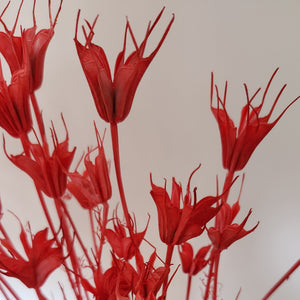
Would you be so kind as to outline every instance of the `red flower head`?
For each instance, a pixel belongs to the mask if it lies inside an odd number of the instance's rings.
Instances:
[[[85,45],[80,44],[77,38],[78,27],[80,11],[78,13],[75,37],[74,39],[80,61],[89,85],[98,112],[101,118],[107,122],[116,123],[123,121],[127,116],[131,108],[135,92],[140,81],[147,68],[160,48],[174,20],[174,15],[170,22],[162,38],[153,52],[148,57],[143,57],[147,41],[152,31],[158,22],[164,10],[162,10],[152,25],[149,22],[145,37],[139,47],[137,44],[128,21],[127,21],[125,30],[123,50],[119,54],[116,61],[114,73],[114,78],[112,78],[110,68],[104,50],[100,47],[92,43],[92,39],[94,35],[94,28],[97,18],[92,25],[88,22],[86,22],[90,32],[87,34],[83,26],[84,35],[86,40]],[[130,35],[136,50],[125,59],[126,41],[128,31]]]
[[[168,273],[168,267],[161,267],[155,268],[154,265],[157,255],[155,251],[150,257],[149,261],[145,264],[142,260],[138,262],[139,264],[138,268],[139,268],[138,276],[136,278],[137,280],[134,286],[134,290],[133,291],[136,296],[134,300],[157,300],[156,296],[158,292],[162,286],[167,277]]]
[[[207,246],[200,248],[194,258],[194,254],[193,249],[190,244],[186,242],[179,246],[179,252],[181,260],[183,272],[191,275],[195,275],[203,269],[207,264],[209,260],[205,259],[205,258],[211,247],[212,246]]]
[[[71,173],[68,174],[70,180],[67,185],[68,189],[75,197],[83,208],[87,209],[91,209],[100,203],[104,203],[110,199],[112,194],[111,184],[109,176],[109,168],[108,163],[106,159],[104,151],[103,142],[100,137],[98,132],[96,128],[96,133],[98,145],[96,149],[90,151],[86,154],[84,158],[84,162],[86,169],[82,175],[77,172]],[[98,154],[95,159],[95,164],[90,159],[91,152],[98,150]]]
[[[244,219],[241,224],[232,223],[240,210],[239,199],[240,199],[241,191],[239,197],[236,203],[231,206],[227,203],[223,203],[222,207],[220,211],[216,217],[215,226],[208,229],[208,235],[213,245],[216,249],[223,250],[228,248],[231,244],[247,235],[255,230],[258,224],[249,230],[245,230],[244,227],[252,211],[250,209],[247,215]]]
[[[70,166],[75,152],[75,148],[70,152],[68,149],[68,131],[64,142],[59,143],[54,129],[53,127],[52,134],[54,149],[51,156],[49,153],[48,144],[29,144],[29,149],[33,158],[25,154],[15,155],[7,156],[16,166],[28,174],[34,181],[37,187],[44,192],[47,196],[55,198],[61,197],[65,193],[67,182],[67,177],[66,173]]]
[[[129,295],[133,288],[133,284],[137,281],[137,274],[133,267],[126,261],[120,260],[113,256],[112,267],[111,267],[103,273],[98,269],[94,271],[94,279],[95,287],[89,282],[91,281],[81,277],[82,285],[86,291],[92,293],[97,300],[117,300],[115,299],[129,300],[130,299]]]
[[[32,92],[40,87],[42,82],[43,76],[44,62],[46,51],[54,33],[54,29],[60,10],[61,10],[62,0],[60,2],[60,6],[53,22],[51,15],[51,1],[49,0],[49,11],[50,29],[43,29],[37,32],[37,28],[35,16],[35,8],[36,0],[34,0],[33,11],[33,27],[22,31],[21,37],[14,35],[17,24],[18,19],[24,0],[22,0],[20,4],[16,19],[12,30],[8,29],[2,18],[10,2],[7,5],[0,16],[0,21],[4,27],[5,32],[0,32],[0,52],[6,60],[10,68],[12,74],[21,69],[24,63],[28,64],[30,72],[31,92]],[[24,48],[26,48],[27,52],[24,56]]]
[[[205,228],[207,222],[213,218],[217,214],[221,207],[212,207],[222,195],[213,197],[214,196],[208,196],[197,202],[196,195],[196,188],[194,191],[194,203],[191,203],[190,188],[190,181],[192,176],[199,167],[191,174],[188,182],[186,195],[183,202],[183,207],[180,209],[180,204],[182,196],[182,188],[173,177],[172,194],[170,199],[165,186],[164,188],[154,185],[151,178],[152,189],[151,194],[157,207],[158,215],[160,237],[163,242],[169,245],[179,245],[192,238],[199,236]]]
[[[114,221],[114,230],[109,229],[105,229],[105,235],[108,241],[112,248],[113,253],[117,255],[120,258],[127,260],[131,259],[136,253],[144,237],[147,229],[148,223],[144,231],[138,232],[133,233],[133,236],[126,236],[126,226],[122,224],[118,217],[116,215],[113,221]]]
[[[13,246],[8,238],[1,239],[0,252],[0,272],[7,276],[16,278],[20,280],[29,288],[38,288],[43,285],[48,276],[63,263],[64,259],[61,247],[53,247],[54,239],[47,240],[47,233],[48,229],[46,228],[40,231],[31,237],[31,243],[29,242],[23,227],[21,227],[20,239],[26,254],[27,258],[25,259],[19,254]]]
[[[286,111],[299,97],[292,101],[274,121],[269,123],[270,118],[279,98],[286,86],[286,84],[284,85],[278,94],[268,114],[264,116],[260,116],[260,113],[264,104],[267,93],[271,83],[278,69],[276,69],[268,83],[264,92],[261,103],[256,108],[251,104],[260,90],[260,88],[256,91],[252,97],[249,97],[247,86],[248,85],[244,84],[247,98],[247,104],[242,108],[239,127],[237,128],[232,120],[229,116],[226,110],[227,81],[226,82],[223,101],[220,97],[217,86],[215,85],[217,97],[217,108],[212,107],[214,83],[212,73],[211,92],[211,109],[218,123],[221,137],[223,157],[223,165],[225,169],[236,171],[243,169],[257,146],[276,124]]]
[[[0,65],[0,127],[4,128],[11,136],[18,138],[27,133],[31,130],[32,126],[32,121],[30,108],[29,101],[29,82],[26,68],[22,68],[12,74],[11,83],[8,87],[4,79],[2,71],[1,62]]]

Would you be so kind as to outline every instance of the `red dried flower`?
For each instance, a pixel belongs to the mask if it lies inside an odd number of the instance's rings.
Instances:
[[[139,264],[143,264],[138,266],[140,271],[138,273],[137,280],[134,286],[134,290],[133,291],[136,296],[134,300],[157,300],[156,296],[158,292],[162,286],[168,274],[168,267],[161,267],[155,268],[154,265],[157,256],[156,252],[153,252],[148,262],[145,263],[140,260]]]
[[[184,242],[201,234],[205,228],[206,223],[213,218],[217,214],[221,207],[212,207],[222,195],[218,196],[208,196],[197,202],[196,195],[196,190],[194,190],[194,203],[191,203],[190,188],[190,181],[192,176],[199,167],[190,175],[190,176],[185,197],[184,196],[183,207],[180,209],[180,204],[182,196],[182,188],[173,177],[172,194],[170,199],[165,186],[164,188],[154,185],[151,177],[151,182],[152,188],[151,193],[156,205],[158,213],[159,231],[161,240],[168,245],[179,245]]]
[[[115,299],[129,300],[129,293],[132,291],[134,283],[137,281],[136,275],[137,276],[136,272],[132,266],[126,261],[120,260],[113,256],[112,267],[111,267],[103,273],[99,268],[93,272],[94,278],[95,287],[89,282],[91,281],[81,277],[81,281],[83,286],[85,290],[93,294],[96,300],[102,300],[117,300]]]
[[[92,39],[94,35],[94,27],[97,20],[97,16],[92,25],[86,21],[88,27],[90,31],[88,35],[83,27],[84,36],[86,41],[84,45],[80,44],[77,37],[80,10],[78,13],[75,36],[74,40],[79,58],[90,88],[97,110],[101,118],[107,122],[116,123],[123,121],[127,116],[131,108],[135,92],[140,81],[147,68],[160,48],[174,20],[174,15],[167,27],[163,36],[155,49],[149,56],[143,57],[147,41],[151,33],[158,22],[163,12],[163,9],[155,20],[153,24],[149,23],[143,42],[138,46],[129,23],[127,20],[125,32],[123,49],[119,54],[115,63],[114,78],[112,78],[108,61],[104,51],[102,48],[92,43]],[[125,60],[126,42],[128,30],[134,44],[136,50]]]
[[[26,68],[22,68],[14,72],[11,79],[11,83],[8,87],[3,76],[1,64],[0,65],[0,127],[4,128],[11,136],[18,138],[27,133],[31,130],[32,126],[32,121],[30,108],[29,101],[29,88],[28,71]],[[1,39],[0,42],[1,45]]]
[[[255,230],[258,224],[249,230],[245,230],[244,227],[251,213],[251,209],[240,225],[236,223],[232,224],[234,220],[240,209],[239,201],[238,201],[232,205],[232,208],[228,203],[224,203],[220,211],[216,217],[216,222],[215,226],[208,229],[208,235],[213,245],[216,249],[223,250],[228,248],[231,244],[247,235]]]
[[[43,285],[48,276],[63,263],[64,259],[61,247],[53,247],[54,239],[47,239],[47,235],[48,229],[46,228],[35,234],[31,239],[31,243],[29,242],[23,227],[21,227],[20,239],[26,254],[27,258],[25,259],[21,256],[13,246],[8,238],[1,239],[0,252],[0,272],[7,276],[16,278],[20,280],[29,288],[38,288]]]
[[[227,81],[226,83],[223,100],[220,97],[217,86],[215,85],[217,97],[217,106],[215,109],[212,105],[214,85],[212,73],[211,90],[211,110],[217,120],[221,136],[223,159],[223,165],[225,169],[236,171],[243,169],[257,146],[276,124],[286,111],[299,97],[292,101],[274,121],[269,123],[270,118],[279,98],[286,86],[286,84],[282,87],[275,100],[268,114],[262,117],[260,115],[268,90],[273,79],[279,68],[277,68],[269,81],[264,92],[261,103],[256,108],[251,104],[260,90],[260,88],[256,91],[252,97],[249,97],[247,85],[244,83],[247,99],[247,104],[242,108],[239,127],[237,128],[232,120],[229,116],[226,110]]]
[[[186,242],[179,246],[179,252],[181,260],[183,272],[191,275],[195,275],[203,269],[207,264],[209,260],[205,259],[205,258],[209,251],[211,247],[212,246],[206,246],[199,249],[194,258],[194,253],[191,244],[190,244]]]
[[[6,153],[7,157],[19,168],[28,174],[34,181],[37,187],[50,197],[57,198],[61,197],[65,193],[67,182],[67,177],[66,173],[70,167],[75,151],[75,147],[72,151],[68,151],[68,133],[67,131],[65,141],[59,143],[56,134],[54,127],[52,130],[52,136],[54,147],[54,149],[51,156],[49,153],[48,144],[29,144],[29,149],[33,158],[25,154],[15,155],[10,156]]]
[[[105,235],[108,241],[112,248],[113,253],[117,255],[120,258],[127,260],[131,259],[136,253],[144,237],[147,229],[148,223],[144,231],[140,232],[134,232],[132,236],[127,236],[126,231],[126,226],[122,224],[118,217],[115,215],[114,222],[114,230],[109,229],[105,229]]]
[[[103,144],[98,132],[96,128],[96,133],[98,145],[96,149],[90,151],[86,154],[84,158],[84,162],[86,169],[82,175],[77,172],[69,173],[68,176],[70,180],[67,185],[68,189],[75,197],[83,208],[87,209],[91,209],[97,205],[103,203],[107,201],[111,198],[112,194],[112,190],[109,175],[109,167],[105,155]],[[91,152],[98,150],[98,154],[95,159],[95,164],[90,159]]]
[[[24,0],[22,0],[20,4],[16,19],[12,30],[8,29],[2,18],[10,2],[7,5],[0,16],[0,21],[4,27],[5,32],[0,32],[0,52],[6,60],[10,68],[12,74],[21,69],[24,64],[27,64],[30,71],[30,78],[31,86],[30,91],[32,92],[40,87],[42,82],[45,56],[48,46],[54,34],[54,29],[60,10],[61,10],[62,0],[60,1],[60,5],[54,20],[52,20],[50,7],[51,1],[49,0],[49,11],[50,29],[43,29],[37,32],[37,28],[35,16],[35,8],[36,0],[34,0],[33,11],[33,27],[22,31],[21,37],[15,35],[15,30],[17,25],[18,19]],[[26,55],[24,55],[24,50],[26,47]]]

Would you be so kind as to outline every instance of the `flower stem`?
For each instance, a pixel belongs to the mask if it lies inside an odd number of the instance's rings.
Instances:
[[[226,203],[229,195],[230,186],[232,185],[232,181],[234,176],[234,170],[228,170],[228,172],[227,172],[223,187],[223,189],[222,193],[224,193],[223,197],[222,198],[222,203]]]
[[[61,222],[61,226],[63,234],[64,239],[66,243],[67,250],[69,253],[71,263],[74,273],[77,274],[81,275],[81,270],[79,264],[79,263],[73,243],[71,235],[64,211],[61,205],[61,199],[55,198],[54,197],[55,209],[56,207],[57,214]],[[79,279],[78,280],[78,276],[75,277],[75,281],[70,275],[71,275],[69,271],[67,273],[75,295],[78,300],[82,298]]]
[[[85,247],[83,242],[80,236],[73,220],[67,208],[67,207],[64,202],[60,199],[60,204],[63,208],[63,213],[66,214],[67,217],[73,230],[74,234],[78,241],[86,258],[87,258],[88,263],[90,264],[91,268],[93,268],[93,264],[88,254],[86,247]]]
[[[188,274],[187,288],[186,293],[186,300],[189,300],[190,296],[191,285],[192,279],[192,274]]]
[[[174,245],[168,245],[166,255],[165,264],[168,272],[164,282],[163,285],[163,290],[162,299],[166,299],[168,284],[168,280],[170,271],[170,267],[173,253],[174,247]]]
[[[31,93],[30,95],[31,101],[34,111],[34,112],[37,122],[39,130],[42,140],[44,146],[47,147],[48,145],[46,138],[45,131],[44,123],[42,117],[41,112],[38,105],[36,97],[34,93]]]
[[[277,289],[278,288],[282,285],[284,281],[289,279],[290,275],[300,266],[300,259],[293,264],[292,266],[284,275],[269,291],[262,299],[263,300],[267,300]]]
[[[214,251],[212,251],[210,257],[210,263],[208,277],[207,281],[206,286],[205,294],[203,300],[208,300],[209,297],[210,287],[213,275],[214,263],[215,262],[214,257]]]
[[[220,251],[218,251],[215,256],[214,259],[214,278],[213,295],[213,300],[217,300],[217,293],[218,277],[218,273],[220,257]]]
[[[124,190],[121,174],[120,160],[119,149],[119,145],[118,130],[117,123],[112,123],[110,124],[111,134],[112,144],[114,160],[115,169],[118,187],[123,211],[126,222],[127,227],[129,231],[131,237],[133,237],[133,230],[128,209],[126,200]]]
[[[0,280],[6,288],[12,295],[16,300],[21,300],[21,299],[16,293],[14,290],[2,275],[1,273],[0,276]]]
[[[100,271],[102,266],[100,265],[101,261],[102,254],[103,248],[103,246],[105,242],[105,233],[107,222],[108,216],[109,206],[107,202],[104,202],[103,205],[103,216],[102,221],[103,219],[101,226],[101,234],[99,248],[97,252],[97,258],[99,263]]]
[[[42,293],[40,289],[41,288],[36,287],[38,288],[35,288],[35,291],[37,295],[39,300],[47,300],[47,299]]]

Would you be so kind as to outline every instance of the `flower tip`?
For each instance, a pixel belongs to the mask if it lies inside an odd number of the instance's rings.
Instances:
[[[74,40],[77,41],[78,26],[79,22],[80,15],[81,11],[81,9],[78,9],[78,11],[76,19],[75,33]]]

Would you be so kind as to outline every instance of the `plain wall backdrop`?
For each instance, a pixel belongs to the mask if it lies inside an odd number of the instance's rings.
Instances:
[[[99,19],[95,28],[94,42],[104,48],[112,69],[117,55],[122,49],[126,17],[127,15],[138,42],[142,40],[149,20],[154,20],[162,7],[166,8],[161,20],[149,40],[146,54],[154,49],[171,17],[175,13],[175,21],[163,45],[146,72],[137,90],[131,112],[126,120],[119,125],[122,170],[129,210],[135,213],[139,229],[143,229],[147,222],[147,213],[152,214],[147,239],[157,246],[163,257],[165,248],[161,245],[158,234],[156,209],[150,194],[150,171],[156,184],[163,185],[165,177],[170,191],[173,176],[185,187],[190,174],[198,164],[203,164],[192,180],[192,186],[198,186],[198,197],[216,194],[216,174],[222,185],[225,173],[222,167],[220,138],[216,121],[210,111],[210,73],[214,72],[216,84],[222,89],[228,79],[228,110],[233,119],[238,123],[241,108],[247,101],[242,83],[247,83],[250,93],[254,93],[259,86],[264,89],[275,68],[280,68],[272,84],[266,102],[266,107],[271,104],[284,83],[288,85],[275,109],[273,119],[300,93],[300,17],[300,2],[295,0],[228,0],[224,1],[204,0],[171,1],[153,0],[65,0],[55,30],[55,34],[47,52],[43,85],[36,94],[48,128],[52,119],[60,136],[64,139],[64,129],[59,115],[62,111],[68,127],[71,146],[78,146],[73,169],[87,146],[96,145],[93,124],[95,119],[100,132],[110,128],[98,117],[89,88],[80,65],[73,40],[77,11],[81,9],[81,25],[84,18],[91,21],[99,14]],[[261,299],[272,286],[300,256],[300,101],[293,105],[255,151],[245,169],[245,182],[241,198],[241,212],[237,221],[241,221],[251,207],[253,212],[246,226],[248,230],[259,221],[259,226],[252,234],[232,245],[221,257],[219,280],[220,299],[233,300],[241,287],[240,300]],[[0,150],[0,193],[5,215],[3,221],[18,243],[19,226],[17,220],[7,210],[13,211],[24,223],[29,219],[34,233],[45,226],[31,180],[23,173],[15,168]],[[270,299],[275,300],[287,299],[298,300],[300,293],[300,269]],[[168,294],[169,299],[180,300],[185,297],[186,277],[178,270]],[[47,1],[41,0],[37,2],[36,15],[39,28],[49,28]],[[19,23],[25,28],[32,26],[32,0],[25,0]],[[61,299],[56,282],[60,275],[59,271],[50,277],[43,291],[51,291],[54,299]],[[89,228],[77,203],[71,204],[74,217],[80,224],[80,231],[85,235]],[[13,0],[3,19],[12,27],[20,1]],[[199,276],[194,276],[192,289],[191,300],[201,299],[203,288]],[[9,153],[18,154],[19,145],[4,132]],[[237,198],[241,180],[239,179],[233,189],[229,200],[232,204]],[[108,129],[105,144],[107,157],[113,160]],[[111,176],[114,186],[113,201],[117,203],[119,198],[113,170]],[[31,291],[24,290],[22,299],[31,299]],[[57,10],[58,0],[52,0],[53,12]],[[174,270],[179,262],[176,249]],[[12,281],[19,290],[23,288],[18,282]],[[1,1],[0,11],[7,2]],[[129,44],[128,53],[134,48]],[[80,31],[80,42],[84,41]],[[200,245],[196,239],[194,245]]]

